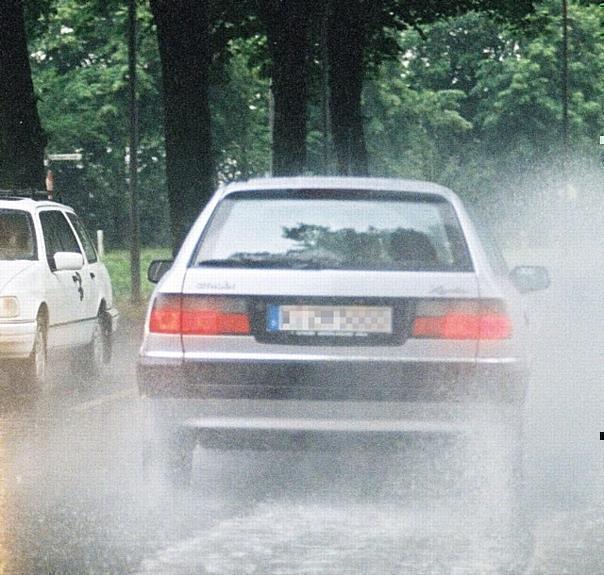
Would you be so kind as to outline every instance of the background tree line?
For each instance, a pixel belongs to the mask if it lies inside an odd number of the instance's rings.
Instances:
[[[537,187],[557,198],[561,158],[561,13],[559,0],[527,2],[465,0],[456,3],[389,0],[332,0],[320,3],[291,0],[223,0],[211,3],[192,0],[152,0],[139,4],[138,68],[140,111],[139,181],[141,189],[141,230],[144,243],[166,245],[179,239],[208,197],[217,182],[268,174],[364,174],[423,178],[442,182],[491,208],[505,207],[511,213],[525,202],[526,190]],[[110,246],[122,246],[127,241],[127,188],[125,160],[127,153],[127,98],[126,5],[116,0],[21,0],[3,0],[0,23],[0,185],[41,183],[41,153],[82,151],[83,162],[51,165],[65,200],[79,209],[93,228],[105,228]],[[569,5],[571,170],[584,175],[596,173],[599,135],[604,133],[604,64],[602,8],[595,2],[573,2]],[[18,41],[20,8],[24,9],[28,50]],[[580,190],[598,185],[582,177]],[[34,93],[40,121],[32,114]]]

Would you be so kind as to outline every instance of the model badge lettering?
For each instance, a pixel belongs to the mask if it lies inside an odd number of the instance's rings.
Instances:
[[[458,287],[454,288],[446,288],[442,285],[434,288],[430,291],[430,294],[435,295],[443,296],[448,295],[467,295],[467,291],[463,288]]]
[[[217,283],[205,282],[200,282],[195,285],[199,289],[223,290],[234,290],[236,286],[228,282]]]

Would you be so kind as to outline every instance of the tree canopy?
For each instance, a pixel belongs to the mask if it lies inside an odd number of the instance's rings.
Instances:
[[[561,19],[559,2],[542,0],[534,4],[499,1],[415,2],[357,0],[344,6],[337,0],[321,4],[310,3],[306,13],[276,11],[272,0],[207,2],[207,18],[176,19],[177,34],[161,49],[162,1],[154,0],[150,5],[139,3],[138,65],[140,116],[139,172],[143,242],[168,245],[175,236],[182,234],[217,182],[266,174],[282,161],[285,168],[279,173],[364,173],[432,179],[447,184],[478,201],[488,203],[519,196],[531,181],[554,181],[559,161],[562,106],[560,89]],[[30,110],[37,108],[44,132],[31,124],[38,166],[46,133],[49,153],[82,151],[81,163],[50,163],[64,199],[79,209],[91,226],[106,229],[109,245],[125,244],[126,215],[127,95],[126,6],[115,0],[23,0],[35,99],[24,100]],[[569,2],[570,139],[572,160],[578,166],[598,162],[597,137],[603,132],[604,70],[602,43],[602,12],[596,2]],[[196,99],[170,102],[166,87],[181,65],[180,78],[195,81],[207,94]],[[182,127],[181,150],[170,152],[168,108]],[[169,170],[170,154],[190,171],[185,183]],[[173,218],[182,223],[183,231],[177,232],[169,224],[170,204]],[[296,51],[283,50],[296,31]],[[185,71],[187,63],[198,68],[197,80]],[[204,5],[190,0],[179,0],[178,7]],[[0,131],[5,143],[8,124],[2,121]],[[180,199],[181,214],[173,212]],[[187,25],[186,38],[177,38]],[[9,36],[2,28],[0,42]],[[8,114],[15,118],[17,105]]]

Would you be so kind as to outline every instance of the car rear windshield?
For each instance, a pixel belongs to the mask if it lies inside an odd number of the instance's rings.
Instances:
[[[32,260],[36,258],[36,254],[32,220],[28,213],[20,210],[0,210],[0,260]]]
[[[439,195],[388,193],[365,191],[296,190],[283,192],[242,192],[230,194],[219,203],[203,235],[193,262],[194,266],[367,270],[388,271],[472,271],[472,265],[459,223],[451,204]]]

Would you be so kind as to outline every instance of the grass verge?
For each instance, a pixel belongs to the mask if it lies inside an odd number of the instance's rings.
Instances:
[[[155,286],[147,280],[147,270],[151,261],[155,259],[171,259],[171,252],[169,248],[144,248],[141,253],[141,304],[135,304],[131,303],[131,271],[129,250],[115,250],[107,252],[103,258],[103,262],[107,268],[112,281],[114,300],[123,320],[143,320],[148,300]]]

